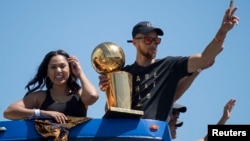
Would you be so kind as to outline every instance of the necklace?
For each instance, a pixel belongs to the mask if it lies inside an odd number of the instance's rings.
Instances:
[[[50,94],[52,99],[55,103],[65,103],[72,99],[73,94],[69,93],[72,91],[60,92],[56,92],[52,90],[50,90]]]

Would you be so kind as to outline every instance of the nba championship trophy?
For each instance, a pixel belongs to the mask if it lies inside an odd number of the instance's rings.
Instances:
[[[143,115],[143,111],[136,110],[132,110],[131,108],[132,100],[132,75],[129,73],[124,71],[120,71],[124,65],[125,61],[125,56],[123,51],[121,47],[118,46],[118,45],[111,42],[105,42],[100,44],[93,50],[91,58],[92,63],[91,61],[93,67],[97,73],[106,75],[109,79],[110,81],[110,85],[108,89],[106,90],[107,104],[107,110],[104,116],[104,118],[137,118],[142,116]]]

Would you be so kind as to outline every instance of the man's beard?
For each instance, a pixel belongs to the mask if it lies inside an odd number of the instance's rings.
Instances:
[[[147,51],[145,51],[140,48],[139,47],[139,51],[145,58],[150,59],[154,59],[156,57],[156,53],[150,53]]]

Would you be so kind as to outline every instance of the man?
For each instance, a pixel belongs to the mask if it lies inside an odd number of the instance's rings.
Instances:
[[[170,116],[168,117],[167,121],[168,123],[173,122],[175,124],[179,118],[180,114],[181,113],[185,113],[187,111],[187,107],[178,103],[175,102],[172,107],[172,111]]]
[[[177,137],[177,128],[181,127],[183,125],[183,121],[177,120],[176,124],[170,125],[169,126],[171,137],[172,139],[176,139]]]
[[[177,57],[169,56],[162,59],[156,59],[157,48],[161,41],[161,39],[157,36],[163,36],[164,33],[162,29],[157,27],[153,26],[151,22],[147,21],[140,22],[133,27],[132,34],[132,40],[127,40],[135,45],[136,53],[136,59],[134,64],[125,66],[122,70],[131,73],[133,77],[132,107],[132,109],[145,111],[142,118],[166,121],[172,107],[172,105],[176,99],[180,98],[185,91],[190,85],[195,77],[190,80],[188,79],[196,72],[209,67],[213,64],[216,57],[223,49],[222,45],[227,34],[239,20],[239,18],[233,15],[237,9],[236,7],[231,7],[226,10],[221,26],[215,36],[202,53],[184,57],[179,56]],[[109,86],[109,81],[105,75],[99,76],[100,82],[100,90],[105,91]]]
[[[172,139],[175,139],[176,137],[176,130],[177,128],[182,126],[183,125],[183,121],[178,120],[180,115],[180,113],[185,113],[187,110],[186,106],[180,105],[182,104],[174,103],[173,105],[172,112],[167,121],[168,123],[169,128]]]

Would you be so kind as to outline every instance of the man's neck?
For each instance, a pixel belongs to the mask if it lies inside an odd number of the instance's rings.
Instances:
[[[154,63],[155,62],[155,58],[152,59],[151,57],[150,59],[148,58],[142,57],[144,58],[140,57],[137,57],[136,62],[139,66],[146,67]]]

